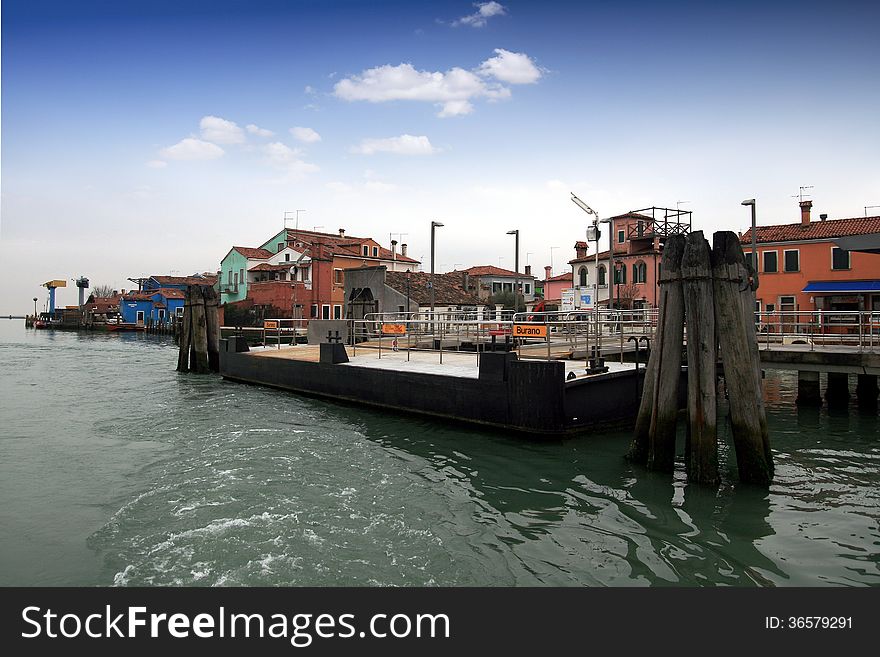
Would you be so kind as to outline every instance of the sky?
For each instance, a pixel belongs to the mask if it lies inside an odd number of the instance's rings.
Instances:
[[[46,300],[42,282],[86,275],[92,283],[130,289],[129,277],[215,271],[232,245],[257,246],[283,227],[286,212],[300,227],[401,242],[429,269],[430,221],[438,221],[436,271],[479,265],[514,266],[513,228],[520,231],[520,264],[562,273],[592,219],[569,200],[572,191],[604,217],[653,205],[692,210],[694,229],[746,231],[751,213],[740,201],[756,197],[759,225],[797,222],[800,187],[830,219],[865,215],[865,206],[880,205],[880,41],[876,37],[880,4],[860,2],[670,2],[626,1],[381,2],[184,0],[5,0],[2,4],[2,172],[0,198],[0,315],[33,311],[33,297]],[[58,291],[58,305],[77,303],[75,286]]]

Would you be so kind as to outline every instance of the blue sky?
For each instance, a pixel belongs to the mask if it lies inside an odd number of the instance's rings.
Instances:
[[[739,201],[757,197],[759,224],[797,222],[797,187],[810,184],[815,211],[836,218],[863,215],[865,205],[880,205],[880,171],[878,121],[880,47],[875,32],[880,10],[865,3],[755,2],[368,2],[226,1],[62,2],[7,0],[2,7],[2,220],[0,224],[0,312],[24,312],[44,280],[88,275],[95,282],[128,288],[127,276],[214,270],[231,245],[256,245],[281,227],[283,212],[301,209],[300,225],[389,240],[389,233],[403,233],[415,258],[427,254],[430,220],[446,223],[438,239],[438,268],[484,264],[513,265],[512,227],[521,229],[521,260],[538,269],[551,262],[559,274],[590,219],[568,200],[572,190],[605,216],[651,205],[691,208],[697,228],[746,230],[750,214]],[[60,302],[75,303],[75,288],[66,289]]]

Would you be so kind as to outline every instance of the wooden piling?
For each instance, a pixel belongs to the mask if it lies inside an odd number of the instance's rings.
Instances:
[[[655,341],[646,371],[645,385],[636,425],[634,436],[628,457],[635,462],[644,463],[651,470],[672,471],[674,467],[676,428],[683,334],[684,307],[680,277],[681,261],[685,245],[685,236],[673,235],[667,239],[663,252],[658,324]]]
[[[218,300],[216,291],[213,287],[205,286],[200,287],[205,303],[205,309],[207,336],[207,349],[209,368],[211,372],[219,372],[219,361],[220,327],[218,317]]]
[[[200,374],[209,372],[208,356],[207,333],[205,311],[205,301],[198,286],[189,286],[187,296],[191,300],[189,304],[192,311],[191,330],[190,370]]]
[[[180,322],[179,341],[179,352],[177,372],[189,372],[190,348],[192,337],[191,323],[192,317],[191,294],[188,288],[185,298],[184,307],[184,312]]]
[[[682,259],[681,274],[687,322],[688,402],[688,448],[686,452],[686,465],[689,482],[715,484],[718,480],[716,384],[716,371],[717,351],[710,247],[700,230],[688,235]]]
[[[769,485],[773,475],[773,461],[769,443],[754,320],[754,292],[749,283],[749,274],[738,236],[731,231],[718,231],[713,237],[712,265],[715,317],[729,401],[730,415],[740,481]]]

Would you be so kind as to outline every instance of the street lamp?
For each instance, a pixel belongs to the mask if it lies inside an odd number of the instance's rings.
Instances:
[[[742,201],[741,205],[746,206],[751,206],[751,226],[752,258],[752,289],[757,291],[758,285],[758,264],[756,248],[756,203],[755,199],[749,199]]]
[[[33,298],[34,304],[34,316],[36,319],[37,313],[37,306],[38,298],[36,297]]]
[[[600,232],[598,224],[599,222],[599,214],[578,198],[574,193],[571,193],[571,200],[588,214],[594,215],[593,225],[587,229],[587,239],[595,241],[596,250],[595,257],[594,296],[593,300],[594,312],[596,344],[595,357],[597,362],[600,355],[599,322],[598,295],[599,245]]]
[[[434,329],[435,295],[435,229],[444,226],[444,224],[436,221],[431,221],[431,227],[430,244],[431,248],[430,261],[431,276],[430,283],[430,296],[431,318],[431,330],[433,335]]]
[[[519,229],[515,229],[507,232],[506,235],[515,235],[515,271],[516,275],[514,287],[514,311],[515,313],[519,311],[519,291],[520,283],[518,274],[519,274],[518,264],[519,260]]]

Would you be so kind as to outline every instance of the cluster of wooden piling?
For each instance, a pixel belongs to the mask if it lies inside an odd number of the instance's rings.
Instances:
[[[653,470],[672,471],[674,465],[679,383],[681,372],[685,318],[687,329],[687,401],[688,417],[685,452],[687,474],[690,481],[711,484],[718,482],[717,417],[717,365],[720,352],[729,404],[729,412],[740,480],[768,485],[773,475],[773,463],[769,443],[754,320],[755,294],[752,272],[746,261],[736,234],[728,231],[715,232],[711,250],[701,231],[686,236],[669,236],[663,252],[658,325],[654,348],[647,367],[644,387],[633,440],[628,458]]]
[[[177,371],[184,372],[206,373],[219,371],[219,351],[220,329],[218,317],[218,296],[214,287],[193,285],[187,287],[184,309],[179,335],[179,354]]]

